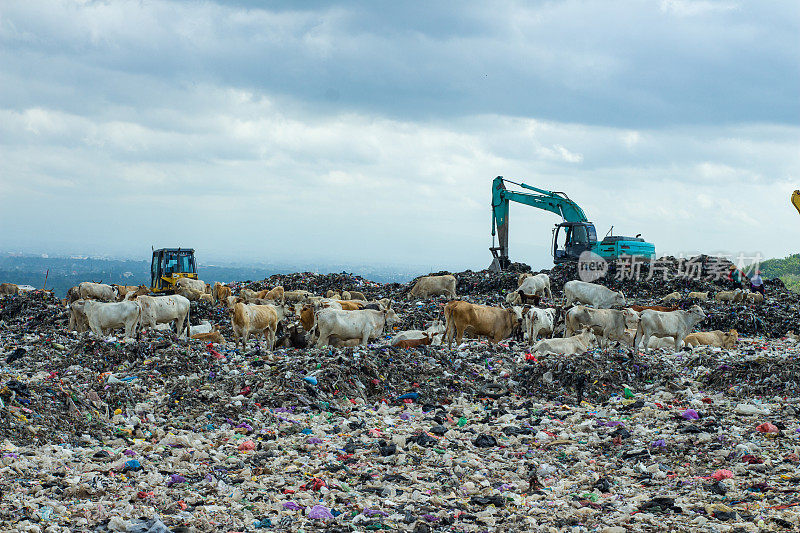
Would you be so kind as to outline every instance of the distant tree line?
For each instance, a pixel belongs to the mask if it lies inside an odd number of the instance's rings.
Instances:
[[[800,253],[796,253],[788,256],[782,259],[771,259],[764,261],[760,264],[760,270],[764,279],[780,278],[789,289],[795,292],[800,292]]]

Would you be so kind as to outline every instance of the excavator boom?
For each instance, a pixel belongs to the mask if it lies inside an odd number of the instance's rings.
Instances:
[[[601,243],[597,242],[596,230],[593,224],[589,222],[582,208],[562,192],[551,191],[522,183],[514,182],[499,176],[492,181],[492,236],[498,236],[498,245],[490,248],[494,258],[491,268],[497,270],[505,270],[510,264],[508,252],[509,218],[509,205],[511,201],[534,207],[557,214],[563,219],[554,229],[552,250],[555,263],[577,260],[583,251],[592,251],[604,257],[615,257],[626,254],[630,255],[651,256],[656,252],[654,246],[638,237],[608,237]],[[564,249],[558,249],[557,244],[559,232],[564,229]],[[513,184],[530,192],[510,190],[505,187],[506,182]]]

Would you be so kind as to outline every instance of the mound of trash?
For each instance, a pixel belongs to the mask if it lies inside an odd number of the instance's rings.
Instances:
[[[539,356],[517,337],[494,344],[468,337],[459,345],[431,345],[402,350],[388,344],[395,332],[425,328],[442,317],[447,298],[409,299],[412,284],[378,284],[350,274],[286,274],[231,286],[258,290],[279,285],[323,295],[329,290],[356,289],[371,299],[389,297],[401,322],[366,346],[264,349],[263,339],[253,338],[245,351],[233,347],[229,315],[225,307],[193,301],[190,314],[193,325],[204,319],[219,327],[229,343],[217,344],[180,338],[171,330],[144,330],[132,339],[67,331],[68,316],[63,303],[44,290],[0,298],[0,529],[18,531],[179,532],[192,531],[523,531],[800,530],[797,494],[800,436],[800,342],[784,334],[798,325],[798,296],[770,281],[764,303],[716,302],[713,294],[734,287],[725,280],[689,280],[676,276],[675,280],[600,280],[639,305],[659,304],[665,294],[680,292],[675,306],[701,305],[708,316],[701,330],[737,328],[741,337],[734,347],[635,352],[618,345],[569,356]],[[517,285],[519,272],[454,272],[460,299],[499,306]],[[549,271],[555,300],[541,305],[559,305],[564,281],[578,277],[574,266],[560,265]],[[708,301],[688,300],[688,291],[710,291]]]

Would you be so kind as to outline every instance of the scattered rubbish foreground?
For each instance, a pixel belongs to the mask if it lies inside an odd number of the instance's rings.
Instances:
[[[146,331],[137,340],[101,339],[66,331],[67,317],[62,304],[42,291],[0,299],[0,523],[5,531],[366,531],[517,531],[547,529],[578,531],[695,530],[788,531],[800,529],[799,344],[783,336],[798,324],[796,297],[773,285],[764,305],[704,303],[709,316],[704,330],[742,323],[742,340],[731,350],[707,347],[674,353],[670,350],[633,354],[619,348],[566,357],[532,357],[525,344],[509,339],[495,348],[482,340],[469,340],[452,351],[437,345],[399,351],[382,340],[365,348],[279,349],[270,354],[254,343],[248,353],[176,338],[170,331]],[[237,287],[284,286],[316,292],[352,287],[371,298],[392,297],[405,330],[440,318],[444,299],[405,301],[409,285],[380,285],[349,275],[293,274]],[[498,305],[517,284],[516,273],[469,272],[457,274],[459,294],[474,302]],[[681,280],[623,290],[649,305],[670,292],[702,289],[676,286]],[[217,307],[194,304],[191,320],[209,319],[226,329],[227,314]],[[553,269],[556,295],[569,273]]]

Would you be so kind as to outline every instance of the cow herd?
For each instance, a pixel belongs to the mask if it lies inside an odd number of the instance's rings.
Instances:
[[[506,307],[477,304],[456,298],[456,278],[451,275],[427,276],[420,278],[406,295],[409,300],[445,297],[441,318],[424,330],[399,331],[390,341],[391,345],[400,348],[445,344],[451,349],[465,338],[485,337],[492,345],[511,337],[528,342],[531,353],[545,355],[582,353],[595,345],[602,348],[619,346],[633,350],[667,348],[677,350],[684,345],[692,347],[703,345],[730,347],[738,341],[737,331],[691,332],[706,316],[702,308],[695,304],[685,310],[674,307],[629,305],[624,294],[600,285],[576,280],[564,283],[564,301],[554,300],[548,274],[520,274],[517,289],[506,296]],[[142,328],[174,329],[177,334],[206,342],[225,343],[219,327],[206,322],[190,326],[191,301],[203,301],[226,308],[235,347],[245,350],[250,340],[262,337],[269,351],[277,347],[341,347],[363,345],[380,338],[401,320],[389,299],[369,301],[363,293],[353,288],[329,291],[323,297],[304,290],[286,290],[281,285],[260,291],[244,289],[235,294],[229,286],[217,283],[212,286],[199,280],[185,278],[178,281],[174,295],[154,295],[144,286],[126,286],[84,282],[68,291],[69,328],[81,332],[90,330],[96,335],[107,335],[116,329],[123,329],[125,337],[133,337]],[[715,296],[716,301],[739,301],[748,297],[740,291],[722,291]],[[673,293],[663,298],[663,303],[674,303],[681,293]],[[688,296],[701,301],[708,300],[708,293],[692,293]],[[11,293],[10,284],[2,284],[3,292]]]
[[[465,334],[487,337],[492,344],[515,334],[526,338],[532,353],[566,355],[585,352],[592,345],[607,348],[615,345],[634,350],[668,348],[678,350],[684,345],[691,346],[708,345],[730,348],[738,341],[738,334],[735,330],[691,333],[693,329],[707,317],[700,305],[693,305],[685,311],[676,307],[628,305],[624,294],[601,285],[575,280],[564,283],[564,305],[557,305],[552,296],[549,276],[542,274],[520,274],[517,290],[510,292],[505,299],[509,307],[494,307],[461,301],[451,301],[443,308],[446,325],[445,340],[449,347],[454,339],[459,344]],[[741,291],[721,291],[716,297],[716,301],[739,301],[746,298]],[[709,293],[690,293],[690,297],[703,301],[707,299]],[[665,303],[675,302],[675,294],[682,300],[680,293],[675,293],[664,299]],[[550,306],[541,306],[541,302],[548,302]],[[526,305],[533,300],[534,305]]]

